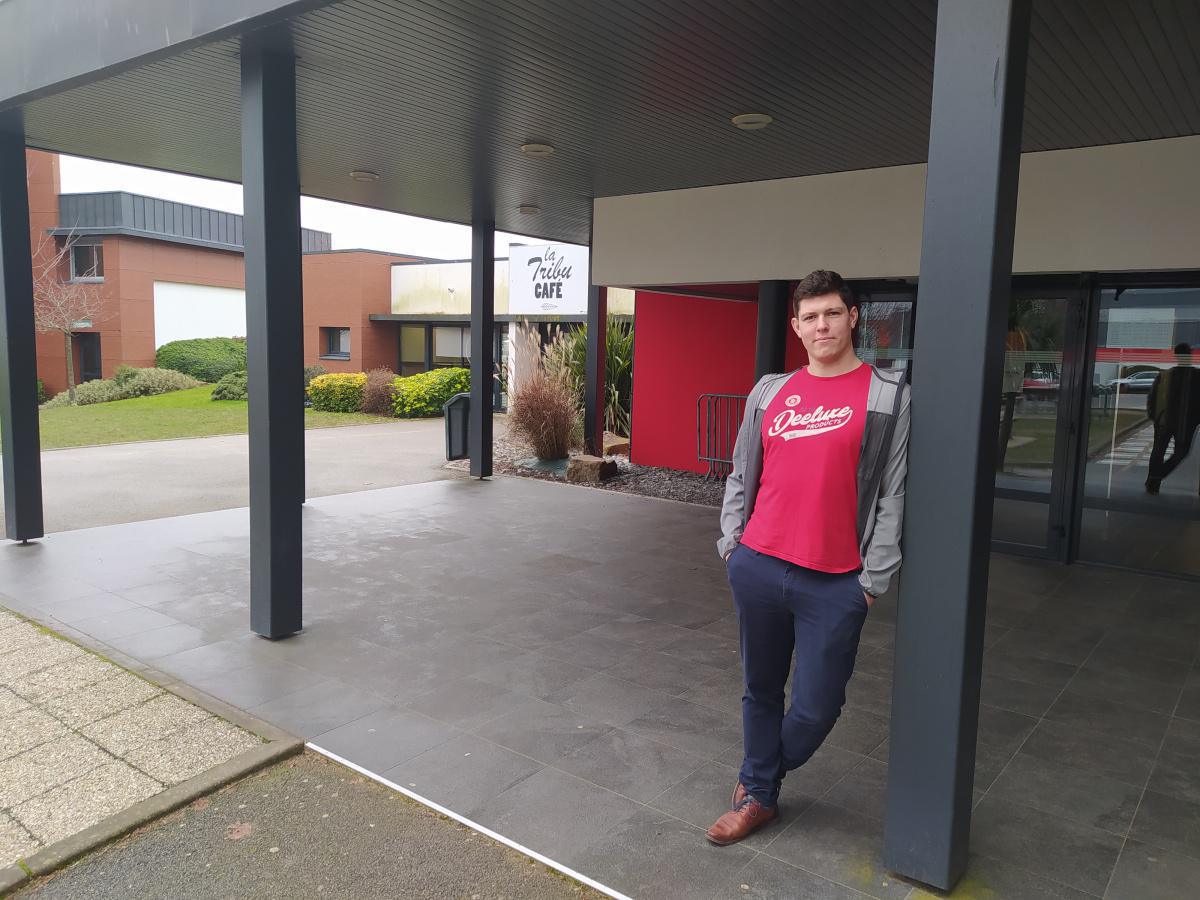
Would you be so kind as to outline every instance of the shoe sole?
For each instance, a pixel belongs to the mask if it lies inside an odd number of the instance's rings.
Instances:
[[[745,840],[754,834],[767,828],[779,821],[779,815],[757,827],[741,838],[730,840],[718,840],[712,837],[706,832],[705,837],[712,844],[716,846],[729,846]]]

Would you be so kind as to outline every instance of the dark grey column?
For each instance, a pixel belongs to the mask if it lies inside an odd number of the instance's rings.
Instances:
[[[755,381],[767,374],[783,372],[785,364],[786,339],[788,324],[788,282],[783,280],[760,281],[758,295],[758,311],[755,364]]]
[[[44,536],[40,455],[31,245],[24,134],[17,121],[0,122],[0,424],[4,497],[5,534],[10,540],[26,541]]]
[[[480,217],[472,225],[471,300],[471,396],[468,445],[470,460],[470,476],[482,478],[493,475],[493,390],[494,368],[494,221]]]
[[[302,284],[294,58],[288,54],[243,46],[242,59],[242,137],[249,402],[251,570],[251,628],[257,633],[275,640],[302,629],[302,513],[303,483]]]
[[[919,290],[920,323],[915,335],[913,397],[904,553],[896,643],[884,857],[886,868],[942,889],[951,889],[966,868],[970,824],[1004,334],[1010,285],[1030,0],[956,0],[938,5],[930,142]]]
[[[589,286],[586,329],[584,419],[584,438],[587,452],[597,456],[602,455],[605,424],[606,370],[607,288],[593,283]]]

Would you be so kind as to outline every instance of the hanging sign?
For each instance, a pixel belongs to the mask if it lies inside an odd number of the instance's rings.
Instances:
[[[574,245],[555,244],[536,246],[509,246],[509,312],[516,315],[585,315],[587,310],[588,280],[588,248]]]

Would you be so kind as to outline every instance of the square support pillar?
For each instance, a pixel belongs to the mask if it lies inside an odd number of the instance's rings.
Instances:
[[[956,0],[938,4],[929,153],[919,284],[920,324],[915,334],[912,421],[896,645],[883,862],[888,869],[941,889],[951,889],[966,870],[971,813],[1005,324],[1009,300],[1031,0]]]
[[[42,537],[44,533],[40,453],[40,425],[38,413],[32,263],[26,156],[23,128],[4,128],[14,122],[0,123],[0,427],[4,497],[5,537],[22,542]]]
[[[493,473],[494,340],[495,225],[491,219],[479,217],[472,224],[471,299],[471,369],[468,447],[470,460],[470,476],[480,478],[490,477]]]
[[[783,372],[785,367],[788,314],[788,282],[783,280],[768,280],[759,283],[755,363],[755,382],[766,374]]]
[[[301,245],[294,58],[290,54],[243,45],[242,58],[242,159],[247,321],[251,562],[251,627],[254,632],[274,640],[302,629],[302,521],[304,445]]]
[[[586,323],[584,433],[586,452],[598,456],[603,455],[605,424],[605,410],[607,393],[606,376],[607,288],[591,283],[589,287]]]

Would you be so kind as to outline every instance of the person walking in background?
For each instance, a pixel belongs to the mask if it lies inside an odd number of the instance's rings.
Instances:
[[[809,365],[793,373],[765,375],[751,391],[737,439],[721,513],[720,553],[725,559],[738,618],[744,679],[743,712],[744,757],[730,807],[705,833],[716,845],[734,844],[778,817],[778,796],[786,773],[803,765],[827,737],[841,712],[868,609],[899,567],[909,424],[909,390],[902,371],[877,370],[858,359],[851,339],[859,315],[854,295],[838,273],[818,269],[802,279],[793,295],[791,324],[808,353]],[[795,661],[791,706],[784,712],[784,690]]]
[[[1178,360],[1177,365],[1163,372],[1155,379],[1147,398],[1147,416],[1153,422],[1154,436],[1145,489],[1148,494],[1158,494],[1161,483],[1186,457],[1190,451],[1195,432],[1200,423],[1200,374],[1191,364],[1192,350],[1188,344],[1180,343],[1173,348]],[[1167,449],[1173,439],[1174,447],[1169,459],[1165,458]]]

